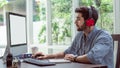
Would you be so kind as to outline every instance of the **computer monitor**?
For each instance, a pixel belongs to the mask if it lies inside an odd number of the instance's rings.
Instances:
[[[27,51],[27,27],[26,16],[21,14],[11,12],[7,12],[6,15],[6,24],[7,28],[6,26],[7,30],[7,48],[5,49],[9,50],[10,50],[10,51],[13,55],[14,56],[28,52]]]

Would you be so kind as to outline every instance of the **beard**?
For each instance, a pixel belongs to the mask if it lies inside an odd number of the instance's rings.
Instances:
[[[82,26],[77,26],[77,31],[82,31],[86,29],[86,27],[84,23]]]

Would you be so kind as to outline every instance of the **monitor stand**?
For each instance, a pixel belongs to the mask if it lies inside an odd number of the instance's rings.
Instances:
[[[3,56],[3,62],[6,62],[6,55],[7,57],[8,53],[12,53],[14,55],[12,56],[17,56],[18,55],[27,53],[27,45],[23,45],[19,46],[10,47],[10,45],[7,45]]]
[[[9,52],[10,54],[10,47],[11,46],[7,45],[4,53],[3,58],[2,58],[4,63],[6,63],[6,57]]]

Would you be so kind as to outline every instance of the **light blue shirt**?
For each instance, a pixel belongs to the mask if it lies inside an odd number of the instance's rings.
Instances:
[[[67,54],[71,54],[78,55],[78,56],[86,54],[88,59],[89,59],[90,62],[94,64],[98,64],[107,65],[108,67],[109,68],[113,68],[113,64],[114,66],[113,61],[113,40],[110,34],[105,31],[101,30],[102,31],[98,37],[97,35],[97,37],[93,42],[94,37],[96,34],[100,29],[99,29],[95,27],[93,31],[91,32],[90,33],[86,39],[86,42],[85,39],[84,41],[85,37],[82,31],[78,32],[78,33],[75,38],[71,46],[67,49],[66,49],[64,53]]]

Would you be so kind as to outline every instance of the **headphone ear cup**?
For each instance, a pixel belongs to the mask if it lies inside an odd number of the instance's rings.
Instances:
[[[85,22],[86,26],[94,26],[94,19],[92,18],[90,18],[85,21],[86,23]]]

